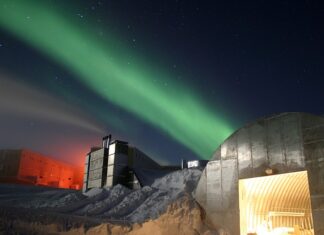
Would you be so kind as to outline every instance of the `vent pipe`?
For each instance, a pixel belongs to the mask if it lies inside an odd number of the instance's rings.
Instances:
[[[111,135],[110,134],[107,136],[103,137],[102,142],[102,147],[105,148],[109,148],[110,143],[111,139]]]

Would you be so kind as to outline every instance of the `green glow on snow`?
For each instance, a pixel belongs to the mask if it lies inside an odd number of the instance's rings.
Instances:
[[[160,71],[153,71],[139,59],[129,65],[126,59],[130,52],[123,48],[119,48],[118,40],[111,35],[105,37],[105,43],[93,36],[93,32],[86,28],[82,29],[73,22],[65,17],[52,7],[43,5],[39,2],[22,0],[20,1],[10,0],[2,2],[0,10],[0,27],[1,27],[69,69],[83,83],[89,88],[108,101],[125,109],[163,131],[204,159],[208,159],[216,148],[233,130],[221,115],[214,113],[193,93],[186,87],[171,80],[169,76]],[[168,87],[157,84],[153,79],[167,81]]]

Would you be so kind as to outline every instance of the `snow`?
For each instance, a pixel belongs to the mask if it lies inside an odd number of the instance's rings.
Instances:
[[[133,222],[142,222],[148,219],[155,219],[162,213],[166,210],[167,206],[182,196],[186,193],[192,193],[201,175],[201,171],[196,169],[185,169],[185,170],[173,172],[161,178],[156,180],[151,186],[154,192],[142,203],[132,212],[125,217]]]
[[[176,171],[156,180],[155,181],[152,185],[152,187],[157,188],[163,190],[176,189],[189,192],[192,192],[200,177],[201,173],[201,171],[197,169],[185,169],[181,171]]]
[[[88,197],[93,197],[101,193],[106,189],[104,188],[93,188],[88,191],[84,193],[83,194]]]
[[[69,215],[84,216],[106,220],[119,220],[128,221],[134,223],[141,223],[147,220],[156,218],[164,212],[170,204],[185,194],[191,194],[195,187],[201,175],[201,171],[197,169],[184,169],[186,170],[175,171],[155,180],[151,186],[146,186],[137,190],[131,190],[121,185],[117,185],[111,188],[94,188],[85,193],[79,191],[56,189],[42,188],[38,188],[30,186],[18,186],[0,185],[0,205],[25,208],[48,210]]]

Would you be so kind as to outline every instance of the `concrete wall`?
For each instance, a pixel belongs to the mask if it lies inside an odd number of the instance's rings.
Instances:
[[[215,226],[225,227],[235,235],[239,233],[239,214],[238,191],[238,183],[239,179],[251,178],[261,176],[265,176],[265,169],[270,168],[277,174],[299,171],[307,169],[309,175],[311,199],[312,203],[314,222],[316,234],[324,234],[323,225],[320,221],[324,220],[322,205],[324,205],[324,154],[324,118],[302,113],[285,113],[261,119],[240,129],[231,135],[215,152],[211,160],[207,165],[203,173],[196,189],[195,196],[198,202],[205,208],[207,215],[213,222]]]
[[[89,159],[87,155],[88,161],[88,176],[87,174],[88,180],[87,185],[87,189],[104,186],[107,174],[107,157],[108,159],[107,153],[108,149],[104,148],[103,148],[101,149],[100,149],[90,153],[90,157]]]

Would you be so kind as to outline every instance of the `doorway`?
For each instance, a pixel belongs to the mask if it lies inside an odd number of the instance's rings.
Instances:
[[[307,171],[298,172],[259,177],[239,180],[239,195],[240,217],[240,235],[284,235],[288,234],[301,235],[314,235],[311,205]]]

